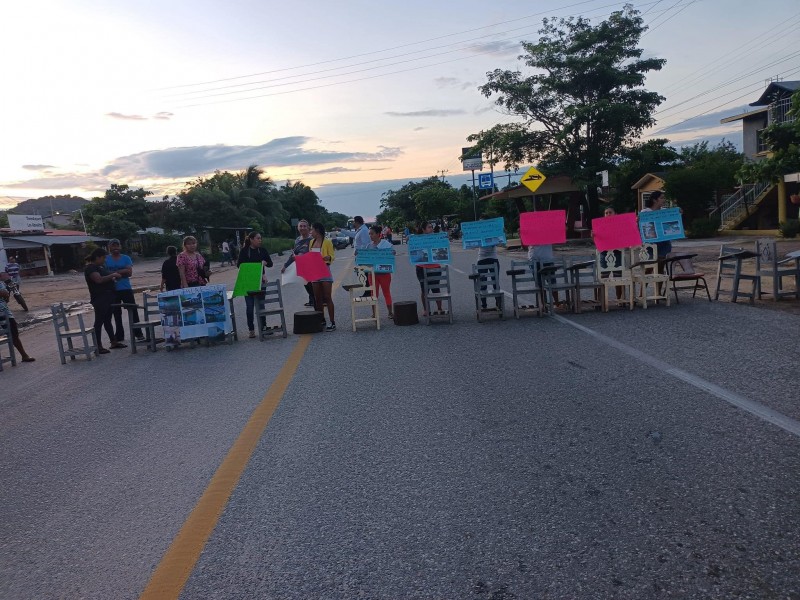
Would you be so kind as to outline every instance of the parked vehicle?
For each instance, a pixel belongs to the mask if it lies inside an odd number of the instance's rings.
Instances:
[[[351,238],[345,235],[340,234],[337,232],[330,232],[328,235],[329,239],[331,239],[333,245],[336,250],[341,250],[347,248],[351,243]]]

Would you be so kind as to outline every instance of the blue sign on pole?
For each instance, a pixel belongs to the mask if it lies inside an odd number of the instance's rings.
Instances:
[[[479,176],[479,189],[493,189],[493,173],[480,173]]]

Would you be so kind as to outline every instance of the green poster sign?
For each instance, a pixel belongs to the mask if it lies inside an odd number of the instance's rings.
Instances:
[[[261,262],[256,263],[242,263],[239,269],[233,293],[233,297],[246,296],[249,291],[257,291],[261,289],[262,279],[262,274],[263,266]]]

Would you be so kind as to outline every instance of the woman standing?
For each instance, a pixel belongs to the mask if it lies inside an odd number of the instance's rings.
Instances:
[[[318,307],[324,318],[324,313],[323,304],[327,305],[330,322],[326,327],[326,331],[336,331],[334,311],[334,305],[332,299],[332,287],[333,279],[330,270],[330,265],[333,261],[335,252],[331,240],[326,238],[324,226],[318,222],[312,224],[311,236],[311,240],[309,244],[309,251],[314,252],[321,253],[322,257],[328,268],[328,276],[316,281],[312,282],[315,298],[315,306]]]
[[[161,272],[162,274],[162,279],[160,287],[160,291],[171,291],[181,288],[181,275],[176,263],[177,259],[177,250],[175,246],[168,246],[167,249],[168,258],[162,264]]]
[[[262,247],[262,235],[255,231],[249,233],[245,241],[237,262],[237,269],[244,263],[262,263],[262,272],[264,267],[271,268],[273,263],[268,251]],[[256,338],[254,319],[255,297],[249,294],[245,296],[247,322],[249,331],[249,338]],[[266,326],[266,320],[262,318],[262,322],[259,324],[262,329]],[[266,283],[266,278],[262,276],[262,283]]]
[[[390,290],[392,278],[391,273],[375,273],[376,300],[382,290],[388,313],[388,318],[393,319],[392,299]],[[370,248],[391,250],[396,254],[391,243],[388,239],[381,239],[382,232],[380,226],[372,226],[369,231],[371,243]]]
[[[105,265],[107,251],[102,248],[96,248],[87,258],[87,265],[85,269],[85,277],[90,294],[90,300],[95,312],[94,328],[97,347],[97,354],[106,354],[110,351],[102,346],[102,330],[105,329],[111,341],[110,348],[125,348],[127,345],[115,339],[112,323],[113,310],[110,306],[116,301],[115,282],[121,275],[116,272],[110,274]]]
[[[206,269],[206,262],[204,258],[197,250],[197,239],[192,236],[186,236],[183,240],[183,251],[177,256],[176,263],[180,274],[181,284],[181,288],[204,286],[208,283],[208,272]]]

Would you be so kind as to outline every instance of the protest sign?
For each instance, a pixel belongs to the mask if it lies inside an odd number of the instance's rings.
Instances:
[[[420,234],[411,236],[408,241],[409,255],[410,262],[414,265],[435,264],[450,264],[450,243],[446,233],[433,233],[431,234]]]
[[[372,266],[375,273],[393,273],[395,269],[395,251],[392,249],[376,249],[359,249],[356,258],[356,265]]]
[[[602,251],[641,246],[642,242],[638,227],[635,213],[627,213],[592,219],[592,228],[595,245],[599,251]]]
[[[317,281],[331,276],[330,270],[328,266],[324,261],[320,252],[311,251],[305,254],[297,255],[295,259],[297,275],[309,282]]]
[[[641,237],[644,243],[652,243],[685,238],[682,216],[679,208],[671,208],[652,211],[643,211],[639,213],[639,228],[641,233]]]
[[[233,294],[234,297],[247,296],[247,292],[261,290],[263,270],[263,265],[260,261],[259,263],[243,263],[240,265],[235,284]]]
[[[464,249],[492,246],[506,243],[506,236],[504,230],[504,220],[502,217],[471,222],[465,222],[461,224],[462,238],[462,244]]]
[[[232,324],[226,294],[226,286],[218,284],[188,288],[158,293],[158,303],[167,346],[174,346],[185,340],[202,337],[207,337],[213,340],[224,339],[226,334],[232,332]]]
[[[566,212],[562,209],[552,211],[541,211],[520,213],[520,234],[521,242],[525,245],[545,245],[566,242]]]

